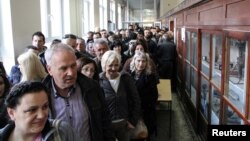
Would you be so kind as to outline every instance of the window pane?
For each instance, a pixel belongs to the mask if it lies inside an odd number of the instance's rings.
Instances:
[[[186,59],[190,61],[190,34],[191,34],[188,30],[186,33]]]
[[[208,106],[209,100],[208,102],[209,98],[209,82],[203,77],[202,76],[201,85],[201,111],[203,115],[204,115],[207,120],[208,118]]]
[[[197,73],[196,72],[192,67],[191,72],[191,100],[195,107],[196,107],[196,94],[197,86],[196,88],[197,80]]]
[[[209,55],[210,49],[210,34],[204,33],[202,33],[202,65],[201,69],[204,74],[208,77],[209,77],[209,67],[210,69],[209,65],[210,59]]]
[[[190,85],[191,87],[190,82],[190,65],[186,64],[185,68],[186,66],[185,71],[186,69],[186,77],[185,86],[186,90],[190,96],[190,89],[191,91]]]
[[[222,57],[222,36],[213,35],[212,40],[213,53],[212,54],[212,80],[216,86],[221,87],[221,73]]]
[[[237,114],[237,113],[232,110],[229,106],[225,106],[227,107],[226,110],[227,108],[226,113],[226,124],[229,125],[238,125],[243,124],[242,120],[241,119]]]
[[[220,97],[221,97],[218,91],[213,87],[212,86],[212,90],[211,103],[212,101],[211,106],[211,123],[212,125],[216,125],[219,124],[219,120],[220,108]]]
[[[83,14],[82,12],[83,16],[83,26],[84,32],[82,33],[87,33],[90,29],[90,20],[88,19],[90,19],[89,15],[90,11],[89,12],[90,8],[89,10],[90,4],[89,2],[84,0],[83,3],[84,7],[83,8]]]
[[[61,27],[62,19],[61,10],[62,6],[61,4],[61,0],[50,0],[50,13],[49,17],[51,24],[51,36],[53,37],[57,36],[61,36],[62,34],[62,25]]]
[[[237,109],[243,113],[245,113],[244,108],[245,104],[246,82],[246,61],[245,61],[247,56],[246,52],[246,48],[247,42],[245,41],[233,39],[229,39],[228,41],[228,45],[230,49],[230,54],[228,60],[230,60],[227,67],[229,71],[228,76],[229,77],[228,82],[229,86],[228,90],[228,94],[226,94],[226,95],[232,103]]]
[[[197,67],[198,66],[197,59],[198,59],[197,56],[197,43],[198,45],[197,40],[197,33],[191,33],[191,46],[192,50],[191,48],[192,54],[192,59],[191,63],[195,66]]]

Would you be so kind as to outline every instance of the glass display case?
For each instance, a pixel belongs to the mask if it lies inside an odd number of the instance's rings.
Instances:
[[[188,95],[190,96],[191,89],[191,85],[190,80],[191,82],[190,77],[190,66],[191,65],[187,64],[185,66],[185,79],[186,77],[185,81],[186,79],[185,84],[185,89]]]
[[[200,87],[201,91],[201,93],[200,104],[201,102],[200,106],[200,110],[205,118],[208,119],[208,112],[209,108],[208,110],[209,106],[208,108],[209,102],[209,83],[203,76],[201,79],[201,89]]]
[[[246,87],[246,70],[247,66],[246,65],[247,55],[246,51],[247,49],[246,44],[247,46],[247,42],[243,40],[239,40],[231,38],[228,38],[227,45],[229,48],[229,55],[227,59],[228,60],[227,67],[228,72],[227,73],[228,87],[226,87],[226,92],[225,94],[229,100],[240,112],[245,113],[245,109]]]
[[[185,46],[186,44],[185,49],[186,57],[187,61],[190,61],[190,48],[191,44],[190,46],[191,36],[191,32],[187,31],[186,33],[186,37],[185,44],[186,42]]]
[[[214,125],[218,125],[219,123],[220,111],[221,95],[218,90],[215,89],[217,88],[212,87],[211,102],[211,124]]]
[[[209,70],[210,56],[209,58],[210,54],[209,56],[210,48],[210,34],[206,33],[202,33],[201,37],[202,39],[201,54],[202,58],[201,71],[204,72],[202,73],[206,75],[206,77],[209,77],[210,69]]]
[[[196,95],[197,91],[197,83],[196,85],[197,79],[197,75],[196,71],[192,68],[191,69],[191,100],[194,106],[196,107],[196,102],[197,96],[196,98],[197,93]]]
[[[243,124],[242,120],[241,119],[237,114],[235,111],[233,111],[231,107],[227,105],[224,107],[226,107],[226,111],[225,118],[226,119],[225,124],[230,125],[239,125]]]
[[[221,80],[222,72],[221,74],[222,68],[222,36],[220,35],[212,35],[212,77],[211,79],[214,84],[220,89],[221,89]]]
[[[191,47],[190,45],[191,49],[191,57],[192,55],[191,59],[192,57],[191,64],[193,64],[196,68],[198,65],[197,59],[198,60],[197,56],[197,52],[198,48],[197,49],[198,45],[197,38],[197,33],[193,32],[191,32]]]

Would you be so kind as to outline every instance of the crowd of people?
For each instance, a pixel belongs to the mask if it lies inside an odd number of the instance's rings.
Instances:
[[[18,63],[11,68],[11,72],[7,74],[2,63],[0,65],[0,141],[6,140],[35,141],[56,141],[58,137],[62,141],[130,141],[130,131],[135,128],[138,120],[142,119],[145,123],[148,129],[148,137],[140,140],[150,141],[150,137],[157,134],[157,124],[156,109],[158,94],[157,85],[160,79],[171,79],[172,89],[176,90],[176,49],[173,39],[173,35],[171,31],[162,30],[158,27],[146,28],[142,28],[137,24],[134,26],[129,24],[128,29],[122,29],[116,32],[107,31],[106,29],[87,32],[87,39],[71,34],[66,34],[60,39],[54,39],[49,47],[45,47],[45,37],[41,31],[35,32],[32,36],[32,45],[27,46],[24,52],[16,58]]]

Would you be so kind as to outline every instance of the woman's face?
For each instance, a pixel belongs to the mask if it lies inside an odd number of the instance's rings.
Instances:
[[[121,54],[121,48],[122,50],[121,46],[117,46],[112,49],[117,52],[119,54]]]
[[[1,97],[4,93],[5,89],[5,85],[4,80],[2,76],[0,76],[0,95]]]
[[[138,57],[135,59],[135,63],[136,71],[139,72],[143,71],[146,67],[146,59],[143,57]]]
[[[14,109],[10,108],[7,108],[9,116],[15,123],[15,129],[24,134],[40,134],[43,129],[48,118],[49,104],[47,95],[45,91],[39,91],[41,92],[36,92],[28,93],[22,96],[19,100],[19,104]]]
[[[81,70],[81,73],[86,76],[93,79],[93,77],[95,73],[95,65],[93,63],[89,63],[89,64],[84,65]]]
[[[135,51],[135,52],[138,51],[144,52],[144,49],[142,45],[137,45]]]
[[[105,68],[106,72],[106,75],[108,79],[115,79],[118,75],[119,67],[119,63],[117,59],[113,59],[115,60],[109,64],[107,64]]]

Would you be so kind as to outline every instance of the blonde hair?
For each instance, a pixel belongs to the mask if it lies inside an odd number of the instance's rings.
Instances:
[[[45,78],[47,74],[44,67],[40,61],[38,57],[35,53],[31,52],[26,52],[22,54],[17,58],[17,60],[21,68],[22,77],[21,81],[40,81],[44,78]]]
[[[110,50],[108,51],[106,51],[102,57],[101,61],[102,71],[105,72],[106,70],[105,71],[106,66],[110,64],[116,59],[118,60],[119,65],[120,67],[121,62],[121,58],[120,53],[119,55],[116,51]]]
[[[152,72],[152,66],[151,66],[149,54],[141,51],[139,51],[135,52],[135,53],[130,64],[130,68],[131,72],[135,72],[136,71],[136,67],[135,62],[137,58],[144,58],[146,60],[146,64],[145,69],[146,74],[151,74]]]

